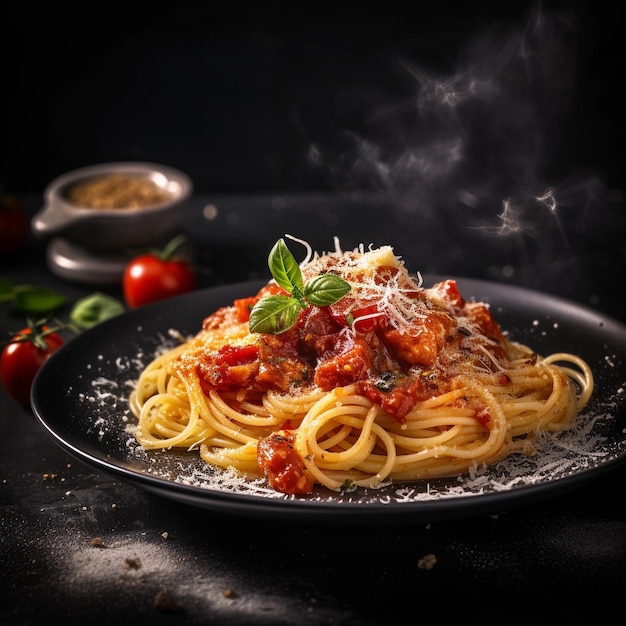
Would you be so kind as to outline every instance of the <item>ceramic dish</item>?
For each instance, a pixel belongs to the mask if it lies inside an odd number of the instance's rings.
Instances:
[[[53,180],[44,191],[44,205],[31,221],[33,233],[40,238],[58,237],[93,251],[118,251],[126,248],[155,245],[170,234],[181,221],[183,208],[191,195],[193,186],[189,177],[181,171],[160,164],[140,162],[115,162],[94,165],[71,171]],[[154,191],[149,197],[144,191],[143,202],[113,207],[104,201],[106,193],[114,193],[110,188],[105,190],[101,187],[87,197],[101,201],[94,206],[84,206],[71,195],[79,186],[109,179],[113,176],[120,177],[137,185],[149,185]],[[128,190],[124,198],[128,202]]]

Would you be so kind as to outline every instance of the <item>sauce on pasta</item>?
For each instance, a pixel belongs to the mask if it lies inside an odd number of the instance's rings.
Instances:
[[[591,370],[581,358],[566,352],[543,357],[506,337],[486,303],[466,300],[453,279],[425,287],[419,275],[412,276],[390,246],[342,252],[337,243],[335,252],[320,254],[310,251],[299,267],[305,281],[324,274],[338,275],[350,284],[350,292],[332,305],[303,307],[293,327],[278,333],[249,332],[250,310],[267,295],[287,294],[273,279],[258,292],[209,314],[196,336],[153,361],[141,375],[130,402],[137,419],[136,438],[146,449],[177,447],[195,450],[210,465],[235,468],[252,476],[264,476],[273,490],[305,496],[319,484],[334,490],[374,487],[389,481],[408,481],[467,472],[473,467],[490,465],[514,453],[533,454],[533,439],[541,432],[565,429],[590,398],[594,386]]]

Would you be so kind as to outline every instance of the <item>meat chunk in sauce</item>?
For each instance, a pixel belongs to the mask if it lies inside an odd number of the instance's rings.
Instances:
[[[259,468],[268,481],[271,487],[282,493],[291,494],[304,494],[311,493],[313,488],[313,480],[307,472],[304,464],[294,447],[295,434],[293,430],[281,429],[260,440],[257,447],[257,460]]]

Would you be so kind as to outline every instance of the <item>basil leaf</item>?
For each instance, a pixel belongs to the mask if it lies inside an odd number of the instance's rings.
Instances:
[[[303,286],[303,281],[300,267],[285,243],[284,239],[279,239],[270,252],[268,260],[269,267],[273,277],[279,285],[289,292],[293,292],[295,287],[302,292]]]
[[[9,301],[14,299],[14,287],[12,282],[8,279],[4,278],[0,278],[0,302],[5,301]]]
[[[349,283],[342,278],[334,274],[321,274],[308,281],[304,288],[304,296],[308,302],[316,306],[324,306],[332,304],[338,301],[350,291],[351,287]]]
[[[264,297],[250,311],[249,326],[250,332],[273,334],[279,334],[294,326],[297,321],[299,312],[310,306],[325,306],[337,302],[351,290],[350,284],[338,275],[329,273],[316,276],[305,284],[300,267],[286,245],[284,239],[279,239],[273,247],[268,258],[269,268],[277,284],[288,292],[290,296],[280,295]]]
[[[15,305],[22,311],[28,314],[34,314],[49,313],[54,311],[66,304],[67,298],[61,294],[52,290],[36,286],[24,285],[15,288]]]
[[[70,313],[70,320],[77,326],[83,329],[86,329],[96,325],[101,322],[123,313],[125,309],[123,304],[118,300],[112,297],[102,293],[96,292],[76,302]]]
[[[295,299],[288,296],[278,295],[264,297],[253,307],[250,313],[249,324],[250,332],[274,334],[278,334],[287,330],[292,327],[296,323],[301,307],[300,303]]]

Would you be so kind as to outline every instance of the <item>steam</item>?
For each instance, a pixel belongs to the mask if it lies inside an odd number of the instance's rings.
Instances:
[[[460,273],[472,259],[487,277],[500,279],[515,274],[515,281],[541,287],[567,264],[575,264],[574,254],[584,236],[587,245],[600,238],[608,192],[596,174],[575,162],[567,143],[571,142],[578,84],[577,61],[580,30],[576,17],[566,12],[545,14],[538,5],[521,25],[496,26],[474,37],[461,49],[450,67],[428,67],[420,59],[397,59],[406,82],[407,98],[385,101],[366,113],[362,129],[344,131],[345,149],[336,161],[316,145],[311,147],[311,160],[326,169],[339,189],[366,189],[389,200],[403,229],[398,235],[420,245],[418,270]],[[580,279],[572,266],[572,281]]]

